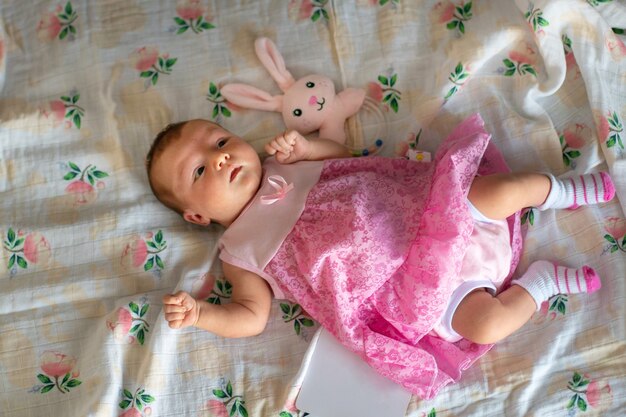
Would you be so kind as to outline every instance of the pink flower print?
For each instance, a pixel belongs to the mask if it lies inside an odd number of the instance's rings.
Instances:
[[[612,390],[610,384],[606,381],[602,379],[593,380],[588,374],[582,374],[575,372],[572,378],[568,383],[568,389],[574,393],[567,405],[567,409],[572,410],[577,409],[581,411],[587,411],[588,406],[597,408],[603,405],[610,405],[612,402]]]
[[[167,243],[163,238],[163,232],[160,230],[153,236],[150,232],[144,240],[137,235],[134,235],[124,248],[121,257],[121,264],[127,267],[137,268],[142,264],[144,271],[148,271],[154,268],[157,273],[165,267],[164,263],[159,254],[167,248]]]
[[[205,11],[199,0],[178,0],[176,7],[177,16],[174,19],[177,25],[177,29],[176,34],[182,34],[191,28],[193,32],[197,34],[202,32],[205,30],[215,28],[215,26],[207,21],[203,15]]]
[[[609,123],[606,117],[604,117],[601,111],[597,110],[593,110],[594,119],[596,126],[598,136],[598,140],[602,143],[606,141],[608,138],[610,130]]]
[[[65,5],[65,7],[58,5],[54,12],[45,13],[39,22],[36,29],[38,38],[43,42],[50,42],[58,37],[61,41],[62,40],[71,34],[76,34],[76,29],[73,25],[74,21],[78,18],[76,12],[73,8],[71,2],[68,1]]]
[[[207,409],[211,414],[209,415],[216,417],[228,417],[228,411],[225,404],[220,401],[216,400],[209,400],[206,404]]]
[[[573,52],[568,52],[565,57],[566,63],[566,67],[568,71],[576,67],[577,65],[577,63],[574,55]]]
[[[605,247],[604,252],[608,251],[611,253],[617,252],[618,250],[626,252],[626,219],[623,219],[615,217],[608,217],[605,221],[605,229],[607,233],[604,235],[604,239],[609,243],[608,247]]]
[[[196,19],[202,15],[204,11],[202,5],[200,4],[200,0],[177,0],[176,11],[178,16],[186,20],[192,20]]]
[[[576,123],[573,127],[569,126],[570,127],[564,129],[563,134],[564,140],[568,147],[576,149],[580,149],[586,145],[587,138],[591,138],[591,129],[585,124]]]
[[[458,31],[461,35],[465,33],[466,22],[468,22],[473,17],[472,8],[472,1],[465,1],[455,4],[450,1],[440,1],[435,4],[430,13],[430,19],[433,24],[446,24],[446,29]]]
[[[138,409],[134,408],[131,408],[118,416],[120,417],[143,417],[141,413]]]
[[[603,380],[592,380],[589,384],[587,390],[587,400],[590,406],[596,408],[603,404],[611,404],[613,396],[612,395],[612,390],[610,385],[607,381]]]
[[[311,1],[309,0],[303,0],[301,3],[299,10],[299,18],[303,20],[307,19],[312,15],[313,11],[313,5]]]
[[[65,192],[71,194],[75,196],[75,205],[83,205],[91,203],[97,198],[97,194],[93,186],[81,180],[78,180],[71,183],[66,187]]]
[[[436,23],[446,23],[450,21],[454,17],[455,5],[450,1],[438,1],[433,7],[431,16]]]
[[[292,388],[292,389],[283,407],[286,410],[290,412],[296,412],[296,414],[299,410],[296,406],[296,399],[299,392],[301,388],[300,386]]]
[[[63,178],[66,180],[71,180],[78,177],[78,180],[72,182],[65,188],[65,192],[74,196],[74,205],[83,205],[91,203],[97,198],[97,193],[96,189],[101,190],[105,188],[105,183],[97,180],[108,177],[108,173],[97,169],[94,165],[90,164],[83,170],[77,165],[71,161],[67,163],[70,170]]]
[[[371,81],[368,85],[368,96],[370,96],[374,101],[378,102],[382,101],[383,97],[383,90],[381,85],[377,83]]]
[[[148,255],[148,250],[146,242],[142,238],[137,235],[135,235],[129,243],[127,243],[123,250],[121,260],[122,265],[135,268],[142,266],[146,260]]]
[[[26,260],[35,264],[40,263],[45,263],[50,257],[51,250],[48,242],[42,234],[34,231],[26,236],[23,249]]]
[[[37,33],[38,39],[43,42],[49,42],[54,40],[59,34],[61,32],[62,26],[60,21],[56,14],[52,12],[44,14],[38,24],[36,29]]]
[[[51,255],[51,248],[46,238],[41,233],[35,232],[26,235],[21,229],[16,233],[12,228],[8,228],[6,237],[3,242],[4,249],[10,253],[7,268],[12,276],[17,273],[18,268],[28,269],[28,262],[35,264],[39,263],[42,264],[47,262]]]
[[[63,376],[67,374],[72,370],[76,363],[76,359],[72,357],[57,352],[45,351],[41,358],[41,368],[43,372],[50,376],[57,377]]]
[[[525,51],[511,51],[508,55],[510,59],[517,62],[521,64],[526,64],[533,65],[536,61],[535,53],[529,48]]]
[[[157,48],[153,47],[142,47],[133,53],[130,58],[131,64],[136,70],[141,71],[146,71],[150,69],[154,65],[155,65],[159,56],[159,52]]]
[[[63,102],[59,100],[55,100],[50,102],[49,103],[50,113],[54,120],[61,122],[65,119],[65,110],[66,110],[65,106]]]
[[[107,326],[114,334],[115,339],[121,341],[125,341],[129,343],[133,343],[136,335],[137,341],[143,346],[146,334],[150,331],[150,325],[144,318],[148,311],[150,306],[149,304],[142,304],[141,308],[134,302],[128,303],[128,309],[124,308],[119,308],[116,312],[116,321],[107,321]]]
[[[559,138],[562,150],[562,157],[565,166],[570,166],[574,169],[576,165],[574,159],[575,159],[581,156],[581,152],[577,150],[583,148],[586,144],[588,138],[591,138],[592,133],[590,128],[586,125],[577,123],[576,125],[566,127]]]
[[[393,68],[388,71],[390,75],[379,75],[378,77],[379,85],[375,85],[374,83],[370,83],[368,86],[369,93],[372,98],[377,98],[381,102],[385,104],[385,108],[390,109],[397,113],[399,109],[399,103],[401,99],[401,92],[394,87],[397,81],[398,75],[393,72]]]
[[[609,32],[605,40],[605,44],[607,48],[610,52],[613,59],[618,62],[625,58],[626,58],[626,46],[620,38],[616,36],[613,32]]]
[[[611,235],[615,237],[621,237],[626,236],[626,219],[622,219],[615,217],[610,217],[606,219],[605,230]]]
[[[455,6],[452,2],[448,1],[438,1],[433,8],[435,19],[437,23],[446,23],[450,21],[454,16],[455,10]]]
[[[127,309],[119,307],[115,314],[115,321],[107,320],[107,326],[113,333],[115,339],[119,341],[123,341],[130,344],[134,342],[135,338],[129,335],[133,320],[131,313]]]
[[[525,41],[518,43],[515,49],[514,49],[508,53],[508,58],[504,59],[503,62],[505,66],[504,76],[512,76],[517,72],[520,76],[529,73],[535,76],[537,75],[534,66],[537,61],[537,54],[533,48]]]
[[[328,12],[324,8],[327,4],[329,0],[302,0],[298,9],[298,20],[306,20],[310,18],[314,23],[323,17],[327,22],[329,18]],[[297,7],[297,1],[291,1],[288,6],[291,11]]]
[[[171,74],[172,68],[177,61],[177,58],[170,58],[168,54],[159,55],[158,49],[153,47],[142,47],[131,54],[129,59],[132,66],[138,71],[140,71],[140,78],[147,78],[146,82],[146,86],[149,86],[149,84],[156,85],[160,74],[165,75]]]
[[[43,374],[38,374],[37,377],[44,385],[40,390],[41,393],[46,393],[56,387],[62,393],[70,392],[70,388],[78,387],[82,382],[77,379],[80,373],[72,370],[76,364],[76,358],[58,352],[46,351],[41,358],[40,364]],[[62,377],[62,381],[58,380]]]
[[[46,118],[51,118],[56,126],[64,121],[69,129],[73,124],[80,129],[83,116],[85,112],[84,108],[80,107],[77,103],[80,98],[80,94],[76,93],[70,93],[70,96],[64,96],[60,97],[60,100],[55,100],[48,103],[47,106],[42,109],[41,112]]]

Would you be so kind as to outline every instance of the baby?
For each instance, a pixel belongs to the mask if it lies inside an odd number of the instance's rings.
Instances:
[[[165,318],[173,329],[195,326],[225,337],[244,337],[260,334],[268,321],[272,296],[296,302],[349,349],[357,353],[379,373],[395,381],[422,398],[432,398],[442,386],[452,382],[495,343],[522,327],[547,298],[559,293],[590,293],[600,289],[600,279],[591,267],[571,268],[537,260],[509,286],[501,286],[513,274],[521,253],[520,210],[532,206],[540,210],[568,208],[606,202],[616,193],[608,173],[601,172],[562,180],[542,173],[509,173],[500,152],[490,143],[479,114],[463,121],[441,145],[433,162],[418,163],[399,158],[368,157],[351,159],[348,148],[326,139],[308,140],[294,130],[276,137],[264,147],[270,157],[262,163],[254,149],[240,137],[207,120],[195,120],[169,125],[157,136],[147,156],[147,170],[152,190],[160,202],[179,213],[187,221],[204,227],[214,221],[227,228],[219,243],[225,278],[233,285],[230,304],[214,305],[181,291],[163,298]]]

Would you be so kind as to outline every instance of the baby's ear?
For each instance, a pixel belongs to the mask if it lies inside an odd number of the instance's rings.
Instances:
[[[183,217],[185,221],[202,226],[207,226],[211,223],[211,219],[207,218],[206,218],[200,214],[194,212],[190,210],[186,209],[183,213]]]

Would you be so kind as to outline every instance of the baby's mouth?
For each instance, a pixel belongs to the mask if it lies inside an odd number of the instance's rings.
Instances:
[[[230,182],[232,182],[234,181],[236,177],[239,173],[242,167],[240,166],[235,168],[231,171],[230,178]]]

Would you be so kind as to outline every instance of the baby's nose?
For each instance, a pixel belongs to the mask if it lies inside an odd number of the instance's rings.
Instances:
[[[230,159],[230,157],[228,154],[224,153],[221,153],[216,160],[216,164],[218,169],[221,169],[228,159]]]
[[[309,105],[316,105],[317,103],[317,98],[314,94],[313,96],[311,96],[308,102]]]

